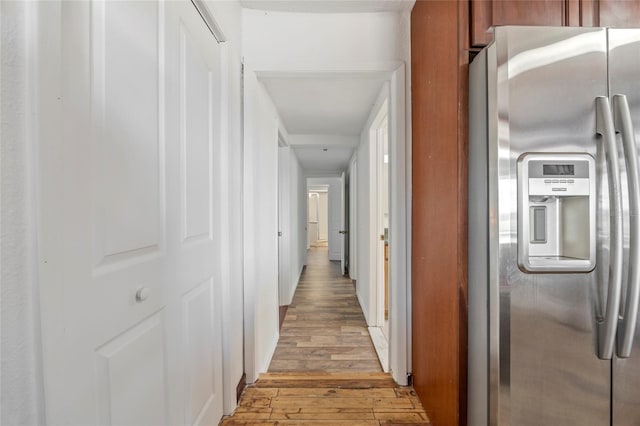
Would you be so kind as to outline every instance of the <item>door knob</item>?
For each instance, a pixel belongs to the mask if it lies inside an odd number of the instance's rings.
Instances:
[[[150,289],[146,287],[141,287],[143,288],[138,289],[136,293],[136,300],[138,303],[142,302],[148,298],[150,294],[151,290]]]
[[[340,230],[339,233],[342,234],[346,234],[349,232],[346,230]]]

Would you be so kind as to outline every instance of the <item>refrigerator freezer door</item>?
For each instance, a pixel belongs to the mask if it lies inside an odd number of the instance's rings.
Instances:
[[[609,43],[609,73],[610,95],[622,94],[626,96],[628,103],[636,141],[640,141],[640,29],[608,29]],[[640,326],[636,317],[635,338],[631,346],[630,357],[625,359],[615,359],[613,367],[613,426],[640,425],[640,393],[638,389],[640,382]],[[629,218],[629,203],[628,190],[625,184],[627,180],[627,173],[626,164],[621,161],[625,213],[624,217]],[[627,302],[629,297],[628,274],[625,278],[625,283],[621,306],[625,306],[620,316],[624,319],[628,317],[630,307]],[[625,269],[629,269],[629,238],[625,238]],[[625,224],[625,232],[630,229],[628,218]],[[637,149],[632,155],[638,155]],[[632,263],[631,267],[640,267],[636,265]],[[624,155],[631,154],[625,151]],[[627,323],[625,327],[632,325]]]
[[[489,214],[491,218],[489,234],[490,263],[489,268],[489,354],[490,376],[499,378],[490,380],[489,425],[607,425],[610,417],[610,380],[611,362],[597,357],[596,324],[603,309],[603,296],[606,292],[609,267],[609,201],[607,185],[607,170],[601,137],[596,135],[595,97],[607,95],[607,65],[606,30],[595,28],[498,27],[495,31],[495,58],[495,74],[488,76],[497,90],[488,92],[489,146]],[[525,153],[587,153],[596,160],[598,204],[596,269],[592,272],[530,274],[519,269],[517,258],[517,161]]]

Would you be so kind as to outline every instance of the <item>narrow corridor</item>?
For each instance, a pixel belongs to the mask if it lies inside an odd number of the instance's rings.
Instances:
[[[256,383],[246,387],[234,415],[223,420],[221,425],[304,425],[315,424],[356,426],[361,425],[429,425],[429,420],[413,388],[397,386],[390,374],[382,372],[351,280],[342,276],[339,263],[328,261],[328,248],[320,246],[309,249],[307,264],[282,327],[279,342],[268,372],[261,375]]]
[[[382,372],[376,353],[368,333],[368,329],[351,280],[341,274],[339,262],[328,261],[328,247],[312,247],[308,252],[307,266],[301,277],[291,305],[288,310],[281,330],[278,345],[269,368],[269,372],[303,371],[308,372]]]

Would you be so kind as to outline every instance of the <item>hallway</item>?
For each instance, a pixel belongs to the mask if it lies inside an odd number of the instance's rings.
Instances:
[[[351,280],[341,274],[339,262],[329,262],[328,257],[328,248],[320,246],[309,249],[307,265],[301,277],[291,305],[289,307],[280,334],[280,338],[269,368],[270,373],[295,371],[300,372],[382,372],[377,356],[369,335],[366,323]]]
[[[221,422],[223,426],[242,425],[316,424],[335,425],[429,425],[429,420],[413,388],[397,386],[390,374],[382,372],[351,280],[341,274],[339,262],[328,261],[328,247],[319,244],[308,251],[308,261],[283,324],[278,345],[267,374],[261,374],[257,382],[247,387],[243,393],[235,413]]]

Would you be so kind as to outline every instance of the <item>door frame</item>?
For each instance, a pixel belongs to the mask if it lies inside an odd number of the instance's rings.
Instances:
[[[401,61],[387,61],[368,64],[362,67],[310,69],[306,67],[253,69],[245,65],[245,80],[250,73],[252,78],[304,76],[308,78],[334,76],[346,76],[361,75],[365,78],[372,75],[385,75],[389,88],[389,122],[390,188],[394,188],[390,194],[390,248],[394,256],[390,258],[389,271],[390,281],[394,283],[389,295],[390,311],[390,365],[393,378],[399,385],[407,385],[411,354],[411,297],[409,288],[411,269],[411,240],[409,224],[411,220],[411,203],[409,195],[411,190],[411,150],[407,132],[410,127],[410,118],[407,114],[406,65]],[[252,343],[255,338],[255,328],[253,324],[256,308],[255,300],[247,300],[245,307],[245,341],[248,342],[245,353],[245,367],[248,381],[252,380],[262,371],[257,371]],[[251,181],[254,173],[245,161],[244,176],[245,182]],[[249,280],[245,280],[245,298],[255,290]],[[249,238],[244,244],[249,245],[254,241]],[[245,267],[248,259],[245,255]],[[398,313],[393,319],[394,312]]]
[[[381,241],[383,199],[381,195],[382,173],[380,165],[382,159],[383,145],[382,139],[385,126],[387,131],[387,144],[389,140],[388,132],[389,128],[389,99],[387,94],[369,128],[369,151],[370,199],[370,239],[371,243],[370,252],[370,273],[371,281],[374,285],[372,292],[375,296],[372,305],[374,314],[371,318],[375,327],[383,327],[384,323],[384,245]]]
[[[409,385],[411,350],[410,342],[411,330],[411,299],[410,284],[411,258],[410,243],[411,203],[409,195],[411,190],[411,154],[410,141],[405,137],[409,119],[406,114],[405,64],[403,63],[390,74],[389,89],[389,181],[389,249],[392,254],[389,260],[389,282],[394,284],[389,287],[389,358],[391,372],[394,379],[399,385]]]
[[[410,252],[411,238],[410,234],[411,212],[410,189],[411,175],[411,150],[406,131],[408,119],[406,112],[405,65],[401,64],[390,73],[386,92],[375,105],[382,105],[385,96],[387,104],[389,169],[389,231],[388,242],[391,255],[389,259],[389,366],[394,380],[401,385],[407,385],[409,381],[411,353],[411,306],[410,277],[411,265]],[[370,241],[369,252],[369,268],[371,280],[378,276],[377,267],[384,268],[383,264],[377,265],[377,253],[379,234],[377,230],[378,210],[376,186],[377,174],[375,168],[370,168],[369,175],[370,202],[369,207],[369,237]],[[379,312],[378,305],[379,296],[377,284],[371,291],[370,321],[378,325]],[[369,165],[371,166],[377,156],[377,145],[371,144],[369,152]],[[369,130],[374,127],[375,119],[371,123]]]

